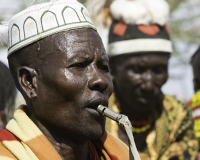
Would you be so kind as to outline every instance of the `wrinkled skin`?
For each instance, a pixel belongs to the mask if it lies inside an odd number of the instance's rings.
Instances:
[[[118,100],[119,100],[122,111],[134,118],[132,115],[139,113],[145,113],[149,114],[149,111],[153,109],[156,105],[162,94],[161,92],[161,88],[166,81],[168,77],[168,63],[169,55],[157,54],[150,53],[152,54],[132,55],[122,55],[118,57],[115,57],[115,61],[111,60],[111,64],[112,68],[112,73],[114,76],[114,82],[115,92]]]
[[[19,78],[21,82],[21,85],[25,93],[30,99],[28,107],[29,107],[29,115],[34,122],[48,138],[57,150],[63,159],[87,159],[87,141],[93,139],[97,139],[101,137],[105,130],[105,118],[98,113],[96,109],[99,104],[108,105],[108,99],[112,92],[113,88],[109,72],[109,62],[100,37],[97,32],[92,29],[77,29],[64,32],[58,36],[56,35],[49,39],[40,40],[40,53],[48,53],[47,55],[40,59],[41,65],[36,69],[32,69],[25,67],[21,67],[20,71],[23,75]]]

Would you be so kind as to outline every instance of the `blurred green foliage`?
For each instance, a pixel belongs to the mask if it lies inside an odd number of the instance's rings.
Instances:
[[[200,23],[200,9],[199,11],[200,5],[200,1],[198,0],[191,0],[193,1],[187,0],[167,0],[168,4],[169,2],[171,12],[169,21],[169,25],[171,30],[171,37],[173,41],[180,41],[184,42],[189,45],[190,44],[199,44],[200,46],[200,33],[199,29]]]

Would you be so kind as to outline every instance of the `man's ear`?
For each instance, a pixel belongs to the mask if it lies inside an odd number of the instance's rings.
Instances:
[[[37,97],[37,72],[32,68],[25,66],[23,66],[19,68],[18,73],[18,78],[19,84],[21,88],[28,98],[29,97],[31,99]]]

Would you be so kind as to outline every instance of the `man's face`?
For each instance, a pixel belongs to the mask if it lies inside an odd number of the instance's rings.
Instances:
[[[117,96],[120,96],[122,101],[134,110],[142,111],[146,111],[152,109],[152,105],[156,104],[161,93],[161,87],[166,81],[168,77],[168,62],[169,56],[165,55],[153,54],[143,54],[141,55],[134,55],[115,57],[118,58],[122,58],[121,62],[115,64],[116,70],[114,77],[114,86]]]
[[[108,99],[112,92],[113,88],[109,72],[109,64],[107,56],[100,37],[97,32],[92,29],[78,29],[64,32],[58,36],[53,36],[50,44],[46,43],[46,47],[44,51],[50,53],[45,58],[41,59],[42,63],[41,67],[38,71],[37,97],[33,105],[34,116],[47,126],[51,126],[52,130],[57,131],[71,139],[78,141],[99,138],[104,132],[105,118],[96,111],[98,105],[102,104],[106,106],[108,105]],[[44,44],[41,43],[41,51]]]

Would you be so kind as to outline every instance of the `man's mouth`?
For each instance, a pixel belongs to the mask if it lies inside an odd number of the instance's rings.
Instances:
[[[150,93],[141,93],[137,95],[139,97],[148,99],[155,98],[156,98],[158,94],[156,92],[152,92]]]
[[[103,98],[99,98],[95,99],[89,102],[87,106],[85,107],[88,108],[92,109],[97,110],[97,108],[100,104],[101,105],[107,106],[108,103],[107,100],[106,100]]]
[[[107,106],[108,105],[108,101],[104,98],[97,98],[93,100],[88,102],[88,105],[86,105],[86,109],[91,113],[99,116],[101,115],[97,112],[97,108],[100,104],[101,105]]]

